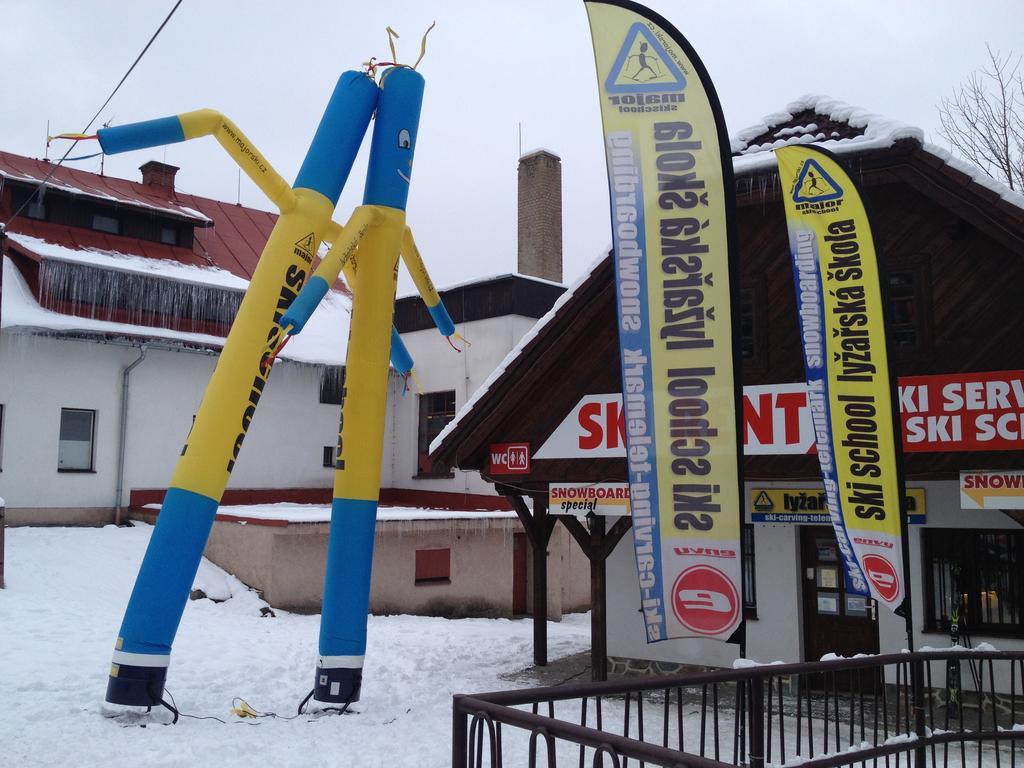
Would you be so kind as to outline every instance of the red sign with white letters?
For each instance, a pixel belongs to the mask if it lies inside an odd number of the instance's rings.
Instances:
[[[964,452],[1024,449],[1024,370],[906,377],[898,379],[904,450],[908,452]],[[804,383],[745,386],[743,392],[743,440],[745,455],[807,454],[815,452],[814,432]],[[584,457],[591,458],[625,456],[625,424],[620,393],[585,395],[532,457],[536,459]]]
[[[491,444],[489,450],[490,461],[489,474],[493,475],[514,474],[528,474],[530,470],[530,443],[509,443],[507,444]]]
[[[925,452],[947,451],[960,452],[1024,449],[1024,371],[1011,371],[904,377],[899,380],[899,397],[903,426],[905,450]]]

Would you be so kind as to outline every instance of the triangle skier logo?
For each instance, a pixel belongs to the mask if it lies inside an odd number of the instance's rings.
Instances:
[[[643,23],[637,22],[628,31],[621,49],[605,81],[605,90],[609,93],[663,92],[685,90],[686,79],[674,61]]]
[[[793,201],[799,203],[809,203],[831,201],[842,197],[843,191],[839,185],[822,167],[816,160],[807,159],[799,172],[793,193]]]
[[[315,232],[311,232],[296,242],[295,245],[298,249],[311,256],[314,250],[315,238]]]
[[[752,503],[756,511],[761,512],[769,512],[774,510],[774,503],[766,491],[762,490]]]

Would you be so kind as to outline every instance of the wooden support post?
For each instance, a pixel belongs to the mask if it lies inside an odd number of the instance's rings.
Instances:
[[[551,534],[557,519],[548,515],[548,497],[539,495],[533,497],[534,510],[532,516],[521,496],[516,494],[506,494],[524,527],[533,552],[533,619],[534,641],[534,663],[539,666],[547,666],[547,549]]]
[[[540,497],[534,497],[534,519],[537,541],[533,551],[533,617],[534,639],[534,663],[539,666],[547,666],[547,629],[546,625],[548,613],[547,608],[548,591],[547,584],[547,551],[548,537],[545,533],[548,514],[546,497],[541,503]]]
[[[591,666],[592,681],[603,681],[607,679],[607,635],[606,560],[623,536],[631,528],[631,517],[620,517],[610,530],[606,530],[606,518],[599,516],[590,517],[590,532],[573,516],[559,516],[566,528],[577,542],[590,562],[591,576],[591,631],[592,635]]]
[[[606,604],[606,576],[605,557],[600,555],[604,543],[606,531],[606,522],[604,516],[593,516],[590,525],[590,540],[592,552],[597,556],[590,557],[591,586],[591,622],[592,644],[591,657],[592,681],[607,681],[607,627]]]

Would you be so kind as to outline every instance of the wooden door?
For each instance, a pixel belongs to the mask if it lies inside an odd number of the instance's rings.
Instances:
[[[846,593],[841,557],[832,527],[801,526],[803,615],[805,649],[804,661],[816,661],[829,652],[848,657],[858,653],[875,654],[879,651],[877,607],[873,599]]]
[[[513,586],[512,609],[513,615],[524,615],[527,611],[527,558],[528,544],[525,533],[515,533],[513,537]]]

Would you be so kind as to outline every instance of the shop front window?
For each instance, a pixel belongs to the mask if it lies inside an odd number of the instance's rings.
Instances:
[[[925,546],[926,630],[948,632],[955,605],[960,609],[959,624],[961,633],[1024,635],[1024,624],[1021,613],[1021,598],[1024,591],[1024,570],[1022,560],[1024,534],[1003,530],[925,529],[923,533]]]
[[[755,530],[753,524],[744,524],[742,530],[743,583],[744,617],[752,619],[757,619],[756,581],[755,576]]]

